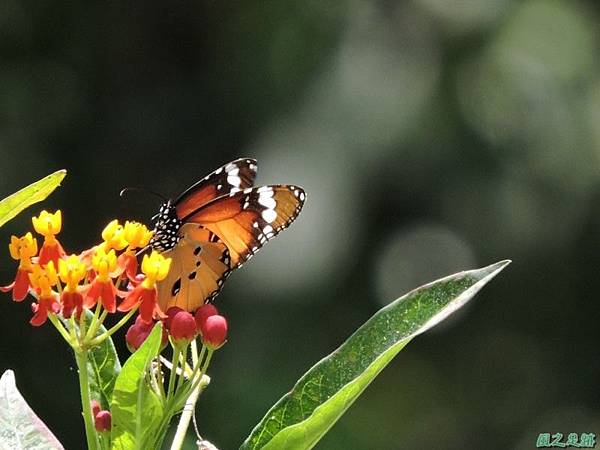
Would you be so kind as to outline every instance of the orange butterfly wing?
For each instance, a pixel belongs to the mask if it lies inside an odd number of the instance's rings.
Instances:
[[[166,312],[171,306],[177,306],[188,311],[193,311],[208,301],[212,300],[220,291],[224,281],[230,273],[230,258],[228,248],[222,243],[209,231],[195,224],[184,224],[180,230],[181,239],[175,247],[163,253],[165,257],[172,258],[172,266],[166,279],[158,283],[158,302],[162,310]]]
[[[291,185],[274,185],[247,189],[213,200],[185,218],[185,222],[194,222],[211,231],[226,245],[230,253],[232,269],[238,268],[262,247],[265,243],[291,224],[298,215],[303,206],[306,195],[302,188]]]
[[[227,195],[232,192],[238,191],[252,186],[256,176],[257,166],[256,160],[249,158],[241,158],[224,165],[193,185],[181,194],[173,203],[176,208],[177,214],[180,219],[186,217],[203,205],[214,199],[223,195]]]

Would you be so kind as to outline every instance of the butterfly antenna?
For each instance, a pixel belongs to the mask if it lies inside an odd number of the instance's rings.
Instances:
[[[129,192],[135,191],[136,192],[142,192],[156,196],[163,200],[163,202],[167,202],[168,200],[165,196],[161,195],[161,194],[151,190],[144,187],[127,187],[125,188],[124,188],[120,191],[119,196],[122,197]]]

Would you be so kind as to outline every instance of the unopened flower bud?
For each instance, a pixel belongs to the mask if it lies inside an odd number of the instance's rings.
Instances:
[[[226,342],[228,327],[226,319],[222,316],[218,315],[213,315],[206,318],[202,327],[202,339],[205,345],[214,350],[219,348]]]
[[[198,332],[202,334],[202,328],[207,318],[211,316],[217,315],[219,314],[217,309],[214,305],[210,304],[206,304],[197,309],[195,314],[195,318]]]
[[[133,353],[141,346],[152,331],[155,324],[155,322],[147,323],[143,321],[141,316],[139,314],[136,318],[135,322],[128,330],[125,337],[128,349]],[[167,344],[168,340],[166,329],[164,327],[162,331],[161,348],[163,348]]]
[[[111,427],[111,413],[106,410],[101,410],[95,415],[94,422],[95,427],[98,432],[110,431]]]
[[[182,310],[177,312],[171,317],[170,324],[169,333],[177,345],[182,344],[186,345],[194,339],[197,334],[196,323],[193,315],[186,311]]]
[[[181,308],[176,306],[171,306],[166,312],[167,317],[164,321],[164,327],[168,330],[170,330],[172,320],[174,316],[180,312],[185,311]]]
[[[152,328],[147,326],[134,323],[128,330],[125,337],[127,346],[132,353],[136,351],[143,343],[149,335]]]
[[[100,403],[96,400],[95,399],[90,401],[91,405],[92,416],[95,417],[101,411],[101,407]]]

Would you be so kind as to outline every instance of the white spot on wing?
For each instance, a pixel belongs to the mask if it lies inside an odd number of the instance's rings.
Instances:
[[[258,199],[258,203],[269,209],[274,209],[276,206],[276,202],[274,198],[272,198],[272,191],[270,195],[261,194]]]
[[[228,175],[227,180],[228,183],[233,186],[240,186],[241,184],[241,179],[239,176],[235,175]]]
[[[271,223],[275,221],[277,217],[277,212],[273,209],[267,209],[262,212],[262,217],[267,223]]]

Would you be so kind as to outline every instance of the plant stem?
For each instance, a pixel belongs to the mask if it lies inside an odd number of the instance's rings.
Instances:
[[[189,425],[192,416],[195,408],[195,406],[201,390],[201,386],[200,384],[192,391],[185,404],[183,410],[171,447],[171,450],[181,450]]]
[[[84,313],[82,313],[79,318],[79,330],[80,334],[79,339],[82,343],[86,335],[86,318]],[[74,317],[74,315],[72,314],[71,318],[75,318]],[[73,319],[73,323],[75,322],[74,319]]]
[[[109,337],[121,328],[131,317],[137,310],[138,305],[131,310],[116,324],[106,332],[92,339],[89,343],[89,347],[95,346],[100,344]],[[102,316],[106,317],[105,316],[106,310],[105,310],[102,315],[98,323],[101,324],[103,320]]]
[[[179,347],[175,347],[173,351],[173,357],[167,393],[167,400],[171,399],[173,395],[174,385],[177,369],[179,361],[180,351]]]
[[[100,314],[102,307],[102,303],[98,301],[92,318],[90,322],[90,326],[85,336],[85,340],[88,340],[93,338],[96,332],[100,325],[99,324],[99,320]]]
[[[47,315],[49,316],[48,317],[51,322],[70,346],[74,346],[74,342],[69,334],[65,328],[56,316],[55,314],[51,313]]]
[[[192,391],[185,404],[183,410],[171,447],[171,450],[181,450],[191,418],[193,414],[200,391],[200,384],[198,387]],[[198,355],[196,341],[195,339],[191,342],[192,358],[192,365],[194,368],[199,365]],[[193,375],[190,379],[190,383],[194,382]],[[192,374],[196,372],[193,371]]]
[[[97,450],[98,446],[97,435],[94,426],[94,421],[92,416],[88,374],[88,352],[79,350],[81,351],[75,351],[75,355],[78,368],[81,397],[83,414],[85,426],[88,450]]]
[[[179,392],[180,388],[184,382],[187,372],[187,352],[188,346],[184,346],[181,357],[182,363],[181,367],[181,371],[179,375],[179,377],[176,382],[175,392]]]

